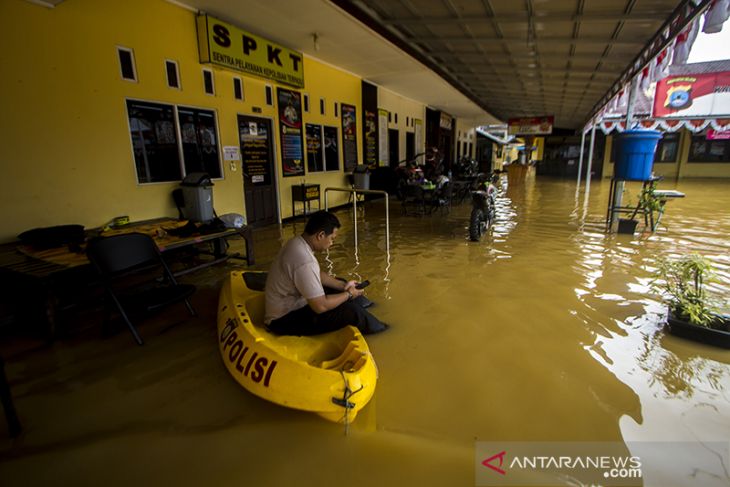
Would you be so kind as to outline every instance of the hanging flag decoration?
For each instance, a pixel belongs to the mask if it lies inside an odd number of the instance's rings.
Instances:
[[[689,24],[687,28],[678,35],[675,41],[672,60],[672,65],[686,64],[688,58],[699,31],[699,20],[695,19]]]
[[[706,12],[704,18],[703,32],[709,34],[721,32],[724,23],[730,14],[728,10],[730,6],[730,0],[714,0]]]

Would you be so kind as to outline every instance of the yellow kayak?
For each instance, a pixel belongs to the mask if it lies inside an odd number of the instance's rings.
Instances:
[[[314,336],[280,336],[267,332],[263,324],[265,303],[263,288],[266,273],[233,271],[223,286],[219,297],[218,318],[218,331],[219,347],[225,366],[234,378],[247,390],[262,398],[287,407],[313,412],[331,421],[350,423],[373,396],[378,376],[376,364],[363,336],[355,327],[348,326],[336,331]]]

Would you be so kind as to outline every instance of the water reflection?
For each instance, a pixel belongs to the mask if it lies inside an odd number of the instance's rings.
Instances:
[[[682,254],[690,250],[706,254],[719,269],[716,290],[730,295],[730,193],[725,182],[690,181],[674,186],[687,194],[686,199],[671,201],[658,231],[633,237],[603,232],[609,182],[594,183],[590,194],[576,193],[574,182],[529,179],[525,185],[513,185],[499,197],[496,223],[480,243],[467,241],[469,203],[453,208],[448,216],[398,217],[398,204],[392,205],[392,259],[383,258],[381,211],[367,210],[367,223],[359,223],[361,234],[357,260],[346,240],[333,258],[358,265],[357,271],[373,282],[373,277],[388,285],[372,286],[368,293],[378,304],[377,315],[395,326],[388,336],[377,337],[372,344],[383,375],[378,393],[378,427],[453,438],[490,438],[547,440],[592,439],[652,440],[665,438],[668,430],[681,439],[730,438],[730,398],[730,370],[727,353],[665,335],[662,326],[665,310],[648,286],[657,256]],[[671,459],[678,475],[684,475],[698,458]],[[682,432],[675,430],[681,418]]]

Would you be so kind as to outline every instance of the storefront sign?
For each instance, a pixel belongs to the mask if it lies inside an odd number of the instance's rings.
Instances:
[[[653,109],[653,117],[657,118],[697,116],[717,116],[730,114],[730,71],[713,73],[673,75],[660,80],[656,86]]]
[[[546,135],[551,134],[554,122],[554,116],[542,116],[540,117],[516,118],[512,118],[508,120],[508,131],[509,135]]]
[[[299,92],[278,88],[277,93],[281,147],[282,161],[282,171],[284,177],[297,176],[304,175],[303,152],[302,118],[301,103],[301,96]]]
[[[222,21],[208,15],[198,15],[197,20],[197,25],[199,53],[201,63],[208,63],[254,75],[299,88],[304,88],[304,72],[303,57],[301,53],[281,46]]]
[[[343,148],[344,168],[345,172],[350,172],[354,170],[358,162],[357,157],[357,138],[356,107],[342,103],[341,108]]]

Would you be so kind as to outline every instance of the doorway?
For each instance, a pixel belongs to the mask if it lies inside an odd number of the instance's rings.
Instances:
[[[415,152],[415,134],[412,132],[406,132],[406,159],[410,161],[414,159],[416,155]]]
[[[388,129],[388,145],[390,165],[392,167],[398,167],[399,159],[399,131],[396,129]]]
[[[247,223],[253,227],[258,227],[275,223],[277,221],[278,209],[274,168],[273,134],[271,120],[257,117],[238,115],[238,128],[241,153],[241,160]]]

